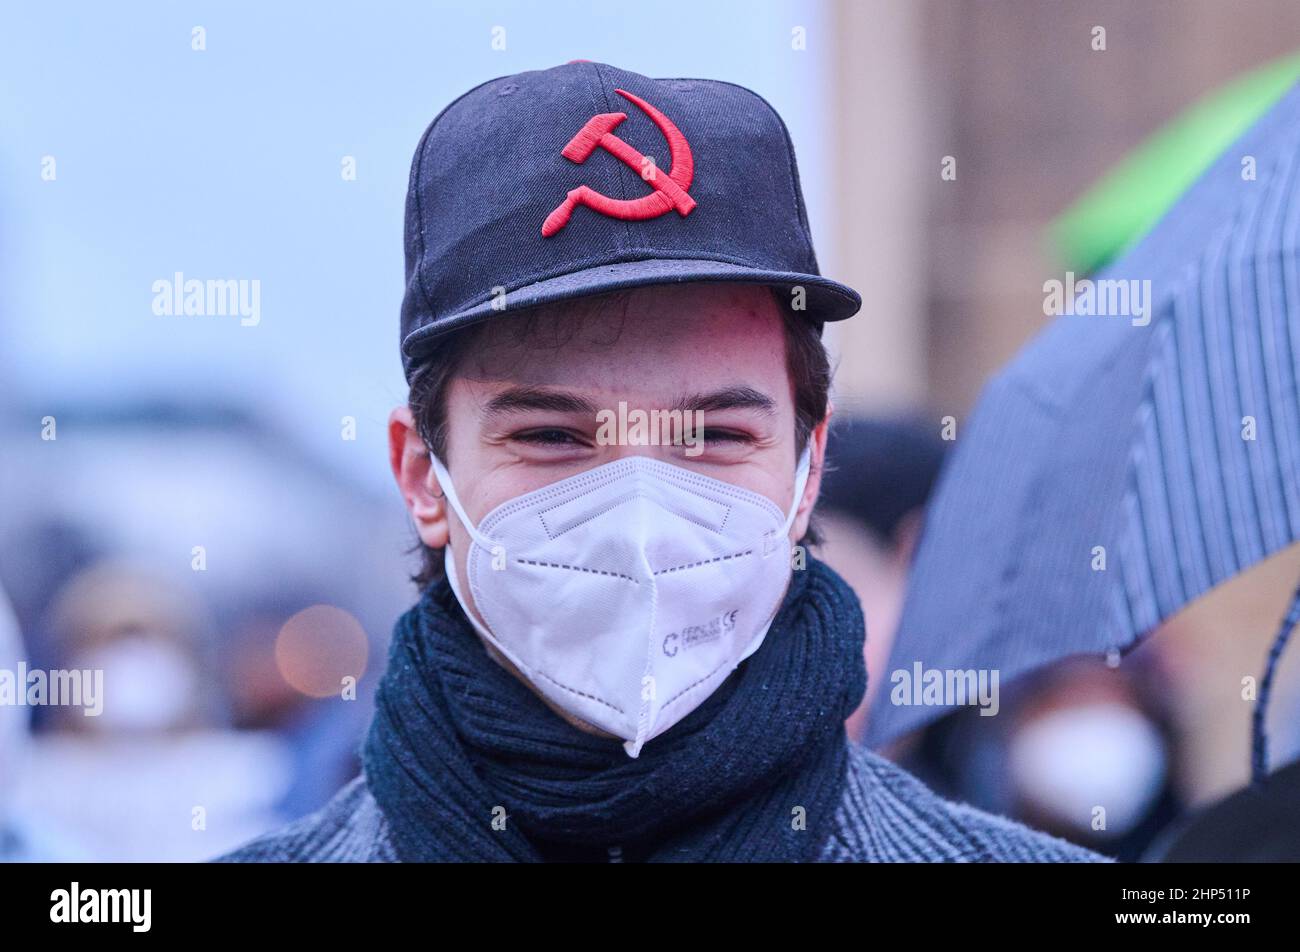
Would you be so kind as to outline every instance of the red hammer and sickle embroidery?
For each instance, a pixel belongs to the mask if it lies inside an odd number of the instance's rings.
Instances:
[[[667,176],[654,169],[646,178],[647,159],[637,150],[613,134],[613,130],[628,117],[625,113],[599,114],[588,120],[562,151],[561,155],[580,165],[599,148],[603,148],[639,173],[654,190],[642,198],[631,200],[614,199],[584,185],[571,190],[563,202],[547,216],[542,226],[542,237],[549,237],[560,231],[568,222],[577,205],[584,205],[599,213],[623,220],[643,220],[655,218],[674,209],[684,218],[697,205],[688,193],[693,177],[693,158],[689,144],[678,128],[661,112],[642,99],[618,88],[617,93],[644,111],[658,127],[668,143],[671,159],[671,169]]]

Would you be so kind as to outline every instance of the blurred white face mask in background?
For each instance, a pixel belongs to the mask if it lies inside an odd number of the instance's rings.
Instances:
[[[1142,819],[1163,787],[1167,766],[1163,740],[1154,725],[1139,711],[1123,703],[1095,703],[1062,708],[1042,715],[1019,729],[1011,740],[1009,758],[1012,777],[1021,795],[1044,811],[1085,832],[1093,829],[1093,812],[1098,806],[1105,809],[1106,828],[1094,831],[1103,836],[1117,836],[1127,832]]]
[[[88,721],[102,732],[146,733],[166,731],[183,724],[192,707],[199,688],[199,677],[186,652],[163,638],[132,635],[118,638],[81,654],[75,667],[103,672],[102,712]]]
[[[446,551],[446,572],[456,597],[480,635],[498,649],[544,697],[559,708],[623,740],[628,755],[635,758],[648,740],[666,731],[706,699],[740,663],[758,649],[784,597],[791,571],[790,530],[808,479],[810,446],[799,459],[793,500],[785,513],[766,497],[682,467],[639,456],[614,461],[515,498],[491,510],[476,527],[462,507],[445,467],[434,457],[432,465],[447,499],[473,540],[466,558],[466,577],[482,622],[474,615],[461,592],[450,547]]]

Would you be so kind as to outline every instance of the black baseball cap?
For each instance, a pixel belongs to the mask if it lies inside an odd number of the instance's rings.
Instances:
[[[446,333],[532,306],[649,285],[709,281],[754,283],[790,290],[800,287],[807,318],[819,324],[851,317],[862,305],[857,291],[819,275],[791,141],[783,121],[766,101],[746,88],[714,80],[649,78],[599,63],[581,62],[499,78],[475,87],[444,109],[425,131],[413,159],[405,217],[406,286],[401,315],[401,348],[407,379]]]

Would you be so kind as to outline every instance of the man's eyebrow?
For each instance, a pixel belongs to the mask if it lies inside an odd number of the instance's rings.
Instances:
[[[482,412],[485,417],[520,411],[537,410],[595,416],[598,409],[596,405],[586,398],[570,392],[536,387],[516,386],[497,394],[487,401]]]
[[[566,391],[537,387],[515,386],[495,395],[486,402],[482,412],[485,417],[523,411],[535,410],[595,416],[601,408],[585,397]],[[672,409],[678,411],[715,412],[736,409],[752,409],[769,416],[776,413],[776,403],[771,397],[751,387],[735,386],[711,391],[686,395],[679,398]]]
[[[683,411],[692,411],[715,412],[733,409],[750,409],[759,411],[762,415],[774,415],[777,410],[776,402],[769,396],[753,388],[742,386],[735,386],[708,392],[688,395],[680,398],[673,409]]]

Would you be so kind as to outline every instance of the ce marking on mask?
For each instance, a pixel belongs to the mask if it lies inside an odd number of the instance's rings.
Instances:
[[[734,630],[739,609],[734,609],[725,612],[701,625],[691,625],[678,632],[671,632],[665,636],[663,643],[663,651],[666,657],[674,657],[681,651],[715,641]]]

